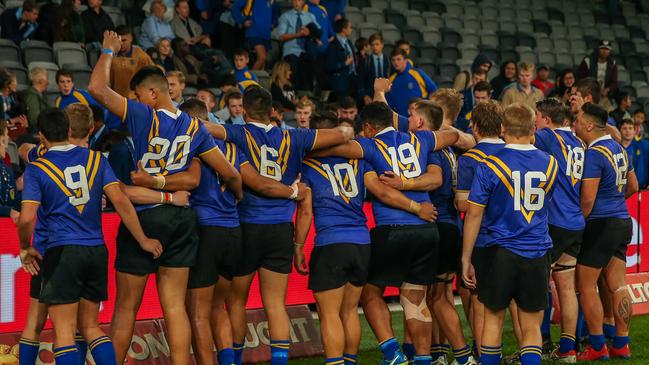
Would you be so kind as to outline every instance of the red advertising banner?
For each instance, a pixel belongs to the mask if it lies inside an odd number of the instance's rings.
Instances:
[[[164,320],[143,320],[136,323],[134,334],[125,364],[132,365],[143,365],[147,364],[166,365],[171,364],[170,352],[166,337],[166,329]],[[290,331],[291,341],[290,354],[291,358],[314,356],[320,355],[323,351],[318,330],[315,325],[310,311],[307,305],[288,307],[288,312],[291,324]],[[248,311],[248,333],[246,338],[243,362],[248,363],[270,361],[270,345],[267,320],[263,310],[257,309]],[[18,344],[20,337],[20,333],[0,333],[0,365],[18,365]],[[37,364],[54,365],[54,357],[52,351],[53,330],[44,330],[41,336],[40,350]],[[102,329],[108,334],[108,325],[103,325]],[[94,363],[87,359],[88,364]]]

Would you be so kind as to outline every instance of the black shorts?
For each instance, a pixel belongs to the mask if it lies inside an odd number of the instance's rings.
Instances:
[[[45,254],[42,269],[42,281],[39,302],[49,304],[68,304],[77,302],[82,298],[96,303],[107,299],[108,271],[108,254],[106,246],[102,244],[97,246],[66,245],[49,248]]]
[[[235,276],[244,276],[252,273],[262,268],[278,273],[287,274],[291,273],[294,250],[294,231],[292,222],[275,224],[260,224],[242,223],[241,226],[243,238],[243,243],[242,254],[235,270]]]
[[[627,247],[632,237],[633,226],[630,218],[598,218],[586,222],[586,226],[583,237],[583,243],[578,258],[578,264],[596,268],[604,268],[610,262],[611,258],[616,257],[626,262],[626,255]]]
[[[581,245],[584,232],[584,230],[568,230],[553,225],[549,225],[549,234],[553,243],[553,247],[551,250],[551,260],[554,264],[564,253],[575,258],[579,255]]]
[[[439,234],[436,224],[425,224],[421,225],[385,226],[378,226],[372,229],[370,233],[372,242],[370,268],[369,272],[368,283],[378,286],[388,286],[399,287],[404,283],[420,285],[429,285],[435,283],[435,278],[438,256]]]
[[[40,271],[37,275],[31,276],[30,281],[30,298],[36,299],[40,299],[40,295],[42,282],[42,275]],[[42,262],[39,262],[39,266],[42,267]]]
[[[488,269],[490,265],[490,261],[487,254],[488,248],[480,247],[474,247],[471,258],[471,264],[473,265],[476,278],[476,286],[480,285],[481,281],[485,276],[484,272]],[[462,277],[462,269],[461,264],[457,273],[457,277],[461,284],[460,284],[463,288],[468,289]]]
[[[506,309],[513,298],[521,309],[528,312],[533,312],[545,309],[548,303],[547,296],[547,291],[549,283],[550,267],[550,254],[548,253],[538,258],[531,259],[518,255],[507,249],[496,246],[492,246],[485,249],[483,258],[491,261],[489,267],[481,269],[479,284],[477,288],[479,300],[488,308],[495,311]]]
[[[367,281],[368,276],[371,251],[370,244],[338,243],[315,247],[311,254],[309,265],[309,275],[308,288],[313,291],[317,292],[339,288],[348,283],[358,287],[365,285]]]
[[[197,259],[195,265],[190,268],[188,288],[193,289],[211,286],[217,282],[219,276],[225,277],[228,281],[232,279],[236,264],[241,256],[242,244],[242,236],[240,227],[199,226],[199,233],[200,240]]]
[[[195,213],[191,208],[179,207],[171,205],[161,205],[137,213],[143,230],[147,237],[160,240],[163,247],[163,254],[157,259],[153,259],[153,255],[143,250],[127,228],[121,222],[117,236],[117,249],[115,267],[117,271],[139,275],[144,275],[157,272],[159,266],[166,267],[190,267],[194,265],[198,250],[197,218]]]
[[[439,243],[437,271],[436,274],[439,275],[449,273],[455,273],[460,268],[460,264],[462,251],[462,244],[459,229],[457,225],[449,223],[438,223],[437,224],[440,238]]]

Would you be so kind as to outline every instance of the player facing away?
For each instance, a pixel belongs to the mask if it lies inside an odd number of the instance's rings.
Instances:
[[[142,230],[133,207],[119,187],[118,182],[104,157],[100,153],[69,144],[70,125],[66,113],[56,109],[41,114],[38,119],[39,135],[47,152],[28,166],[25,172],[25,186],[19,226],[22,265],[28,273],[35,274],[42,270],[40,301],[48,306],[48,312],[54,327],[54,354],[57,365],[79,364],[81,360],[75,341],[75,333],[78,326],[87,342],[96,364],[116,364],[115,354],[111,341],[98,326],[99,302],[107,299],[108,253],[104,243],[101,222],[102,194],[106,194],[127,227],[142,248],[157,258],[163,250],[159,241],[147,237]],[[43,257],[30,244],[38,207],[43,206],[42,220],[47,234],[45,253]],[[42,260],[42,265],[38,265],[37,258]]]
[[[368,281],[363,290],[361,300],[366,316],[383,352],[385,364],[404,364],[409,362],[400,350],[389,319],[389,310],[382,296],[384,288],[388,286],[401,287],[400,298],[406,318],[406,323],[414,341],[416,355],[415,362],[423,364],[431,362],[430,347],[432,327],[432,317],[426,302],[426,289],[434,280],[437,255],[438,232],[435,224],[431,224],[412,213],[391,207],[377,199],[373,201],[373,212],[377,225],[371,232],[372,249]],[[364,135],[368,137],[327,150],[325,155],[349,158],[363,158],[378,172],[390,171],[405,180],[404,194],[416,203],[431,202],[427,191],[437,187],[440,181],[431,170],[428,154],[457,142],[458,134],[455,130],[439,132],[421,131],[406,133],[396,131],[392,126],[393,112],[384,102],[372,102],[366,106],[361,114]],[[415,183],[414,178],[425,175],[426,179],[417,182],[419,191],[409,188]],[[395,262],[395,257],[402,258]]]
[[[433,333],[433,343],[431,347],[431,355],[434,361],[445,361],[446,352],[439,334],[448,339],[453,349],[454,356],[458,364],[475,364],[470,348],[466,343],[462,330],[461,323],[452,298],[452,285],[454,276],[460,262],[461,250],[460,234],[458,226],[459,218],[454,203],[454,193],[456,182],[457,163],[454,151],[450,146],[429,154],[432,172],[440,181],[440,185],[429,192],[431,201],[437,209],[438,215],[436,222],[440,236],[438,257],[444,259],[438,260],[435,283],[428,288],[427,295],[428,306],[434,313],[440,334]],[[419,101],[412,108],[409,119],[409,126],[411,131],[436,131],[447,127],[443,125],[444,117],[444,109],[434,102],[430,101]],[[393,173],[387,172],[381,176],[381,180],[391,186],[400,190],[404,188],[404,181]],[[415,178],[410,189],[417,189],[419,178]],[[445,360],[438,360],[443,356]]]
[[[472,186],[477,166],[487,157],[502,150],[506,142],[500,139],[503,110],[498,102],[490,100],[476,106],[472,113],[472,133],[478,142],[476,146],[458,157],[457,187],[455,197],[455,204],[459,212],[466,212],[468,208],[467,200]],[[483,328],[484,308],[478,297],[476,290],[472,290],[469,320],[473,335],[475,351],[480,349]],[[478,276],[480,270],[483,247],[479,236],[475,244],[472,257],[472,262]],[[487,228],[483,223],[480,230],[486,232]],[[459,285],[466,286],[463,281]]]
[[[585,223],[580,206],[579,195],[584,166],[585,146],[571,129],[568,108],[556,99],[549,98],[536,103],[536,130],[534,146],[556,158],[559,170],[553,199],[548,202],[548,212],[549,234],[554,244],[551,251],[552,274],[557,290],[561,307],[561,327],[562,331],[559,346],[550,356],[557,361],[568,363],[576,362],[575,342],[578,318],[578,303],[575,287],[575,269],[582,240]],[[549,290],[548,295],[549,304],[545,311],[541,330],[544,338],[543,351],[546,352],[547,347],[552,347],[550,336],[550,321],[552,306],[552,295]]]
[[[194,157],[198,157],[218,173],[225,185],[238,199],[242,198],[241,177],[233,166],[229,164],[199,120],[177,110],[170,97],[167,80],[160,69],[153,67],[144,68],[132,77],[131,86],[139,101],[128,100],[111,89],[108,83],[112,56],[119,51],[121,40],[115,32],[106,31],[104,36],[102,53],[92,73],[89,88],[90,94],[112,113],[121,117],[126,127],[132,135],[136,159],[146,173],[155,176],[157,190],[176,190],[172,182],[174,175],[188,170]],[[195,262],[199,242],[197,233],[195,212],[190,208],[166,205],[146,204],[137,206],[138,216],[147,234],[160,239],[164,247],[164,252],[156,261],[136,244],[133,236],[121,226],[117,238],[117,253],[115,262],[117,291],[116,304],[111,329],[111,337],[114,341],[118,363],[123,362],[130,345],[136,317],[149,274],[156,273],[158,293],[169,335],[168,339],[172,363],[186,365],[190,360],[190,324],[185,308],[185,300],[189,269]]]
[[[232,284],[231,313],[236,360],[239,365],[247,329],[245,309],[250,287],[255,274],[259,272],[260,290],[269,324],[271,341],[272,365],[279,365],[287,363],[290,344],[289,329],[290,324],[285,306],[288,277],[292,267],[294,250],[294,231],[292,220],[296,207],[297,189],[291,198],[277,199],[263,196],[250,189],[245,189],[245,198],[238,207],[243,236],[243,254],[237,266]],[[297,179],[302,160],[309,151],[332,146],[346,142],[353,138],[353,130],[348,127],[316,131],[305,129],[283,131],[271,124],[270,117],[272,106],[271,94],[266,90],[258,87],[251,87],[246,91],[243,102],[246,125],[210,125],[212,136],[233,143],[245,153],[251,166],[262,176],[289,185]]]
[[[501,151],[485,158],[477,167],[468,200],[469,208],[465,218],[462,261],[463,279],[468,287],[475,288],[477,283],[478,295],[485,308],[481,350],[481,364],[486,365],[500,364],[503,324],[506,310],[512,300],[516,301],[521,322],[522,335],[520,357],[522,365],[540,365],[542,340],[540,330],[544,310],[547,305],[546,291],[549,278],[551,240],[548,233],[548,202],[552,197],[558,167],[555,159],[531,145],[534,132],[534,111],[524,104],[514,103],[504,110],[502,129],[506,145]],[[486,253],[481,271],[474,270],[471,260],[472,252],[478,235]],[[481,230],[482,222],[489,230]]]
[[[625,149],[611,138],[606,132],[607,114],[603,108],[586,102],[582,107],[575,124],[575,133],[589,146],[586,151],[580,198],[581,207],[586,223],[581,250],[577,258],[577,281],[583,313],[589,329],[589,344],[584,351],[577,355],[577,360],[606,360],[610,357],[631,358],[628,333],[632,307],[625,281],[626,263],[626,249],[632,235],[632,223],[627,210],[626,199],[638,191],[638,184],[633,167],[629,162]],[[610,295],[613,299],[613,305],[616,333],[609,353],[603,332],[603,308],[597,290],[597,282],[602,272]]]
[[[365,160],[336,157],[305,158],[302,167],[302,180],[312,188],[312,198],[305,199],[306,211],[312,211],[315,216],[316,238],[309,265],[309,289],[314,292],[321,325],[320,329],[326,357],[326,364],[356,364],[361,332],[358,306],[363,286],[367,283],[370,261],[370,238],[363,209],[365,188],[377,199],[394,208],[412,212],[425,221],[432,221],[434,212],[431,204],[426,202],[420,205],[396,190],[381,183],[377,174]],[[311,127],[318,130],[335,128],[338,124],[336,114],[326,112],[312,116]],[[302,242],[296,244],[295,266],[300,273],[306,274]]]

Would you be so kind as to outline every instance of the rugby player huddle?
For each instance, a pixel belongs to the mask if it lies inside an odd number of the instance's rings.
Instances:
[[[20,364],[34,364],[38,351],[40,333],[48,314],[55,328],[54,353],[57,365],[84,364],[88,348],[96,364],[121,364],[125,360],[148,276],[154,273],[173,365],[190,364],[190,346],[198,364],[215,364],[214,346],[219,365],[241,364],[247,327],[245,306],[254,275],[259,274],[261,297],[268,318],[272,365],[287,364],[291,342],[285,300],[291,267],[309,276],[309,287],[315,295],[327,365],[356,365],[360,338],[359,303],[378,341],[386,364],[446,364],[451,353],[456,364],[500,364],[505,309],[510,308],[520,350],[515,360],[525,365],[540,364],[543,352],[561,363],[631,356],[628,336],[631,307],[624,281],[626,247],[633,231],[624,199],[638,191],[636,177],[623,148],[611,136],[618,132],[607,124],[607,113],[597,105],[598,83],[588,79],[575,85],[570,108],[551,98],[538,102],[536,111],[520,103],[503,108],[495,101],[480,102],[472,112],[471,135],[451,127],[462,105],[458,93],[444,88],[425,100],[411,102],[408,118],[394,114],[384,100],[390,81],[377,78],[374,101],[361,111],[362,138],[330,112],[316,114],[309,129],[282,130],[271,123],[271,95],[260,87],[249,88],[244,95],[246,126],[210,124],[204,103],[191,99],[177,109],[171,100],[165,75],[158,68],[143,68],[130,82],[138,101],[125,99],[108,86],[110,64],[121,43],[115,32],[105,32],[102,53],[92,73],[89,90],[93,97],[122,119],[133,140],[136,169],[131,187],[118,182],[102,154],[86,149],[92,126],[92,112],[80,103],[42,113],[38,120],[41,145],[21,148],[21,155],[29,164],[25,172],[22,208],[18,223],[23,267],[32,277],[30,309],[20,346]],[[117,237],[115,310],[108,337],[98,326],[99,304],[107,298],[108,257],[101,229],[102,196],[106,196],[122,220]],[[402,347],[395,337],[387,304],[382,295],[386,286],[399,287],[407,334]],[[547,346],[549,333],[549,275],[553,275],[561,305],[561,338],[556,349]],[[473,335],[474,347],[467,345],[453,300],[452,287],[455,275]],[[579,353],[575,352],[580,306],[589,331],[589,344]],[[603,301],[614,317],[614,337],[609,350],[604,334]],[[315,247],[307,264],[302,250],[312,221],[316,228]],[[363,208],[366,192],[370,194],[376,227],[368,231]]]

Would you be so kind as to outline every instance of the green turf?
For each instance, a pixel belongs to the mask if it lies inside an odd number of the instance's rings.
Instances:
[[[619,360],[612,360],[607,363],[613,365],[619,364],[630,365],[649,365],[649,316],[640,316],[633,318],[631,322],[632,360],[627,361]],[[380,352],[377,347],[376,341],[372,332],[364,318],[361,318],[362,324],[362,338],[358,360],[358,364],[362,365],[371,364],[380,364],[382,357]],[[507,318],[504,332],[503,353],[507,355],[516,351],[516,346],[513,331],[511,325],[511,321]],[[392,319],[396,337],[401,341],[403,337],[403,330],[401,313],[392,313]],[[288,363],[298,365],[309,365],[324,364],[324,358],[307,358],[292,360]],[[553,338],[557,343],[560,335],[560,330],[558,325],[552,325],[552,332]],[[463,314],[461,316],[465,331],[465,336],[470,337]],[[579,364],[602,364],[602,362],[579,362]],[[544,360],[543,364],[553,364],[550,361],[546,362]]]

